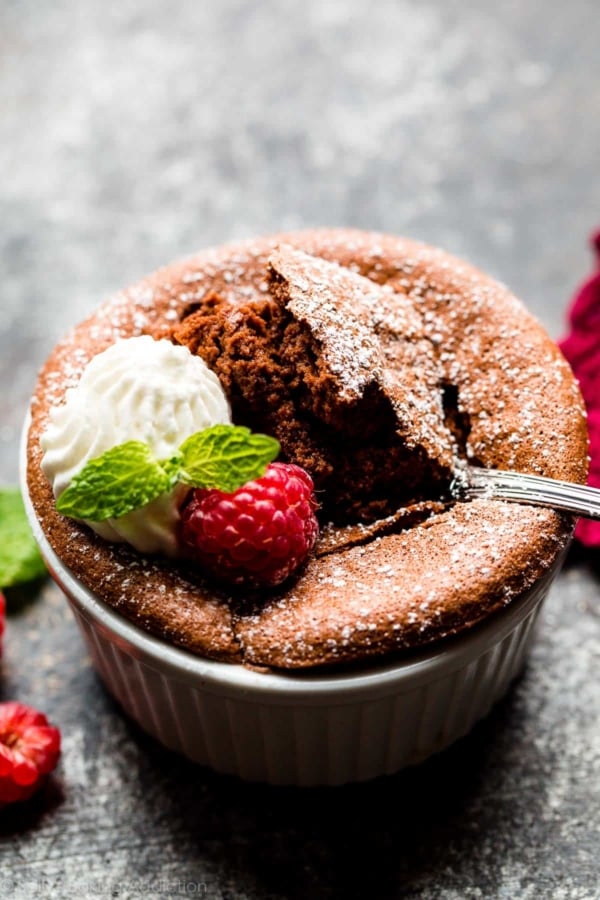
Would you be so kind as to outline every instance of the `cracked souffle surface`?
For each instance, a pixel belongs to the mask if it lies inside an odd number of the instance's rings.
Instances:
[[[467,629],[520,595],[548,570],[570,537],[572,521],[551,511],[483,500],[447,508],[440,501],[457,455],[485,465],[515,469],[584,482],[587,462],[586,424],[581,399],[569,367],[552,341],[509,291],[465,263],[431,247],[380,234],[330,229],[279,235],[210,250],[161,270],[116,296],[61,341],[42,370],[32,402],[28,447],[28,484],[36,514],[54,550],[79,579],[119,612],[156,635],[206,657],[261,666],[294,668],[361,660],[420,646]],[[124,546],[106,543],[85,527],[56,513],[52,492],[41,471],[39,441],[51,406],[60,403],[90,359],[117,339],[141,334],[185,344],[216,372],[231,400],[234,421],[271,433],[280,440],[284,457],[304,465],[314,475],[322,505],[323,530],[315,553],[298,577],[276,591],[230,596],[204,579],[200,570],[141,555]]]
[[[278,438],[283,458],[306,468],[313,478],[322,508],[322,516],[337,522],[377,520],[412,502],[438,497],[451,480],[454,463],[453,434],[444,421],[441,370],[418,313],[403,294],[392,294],[346,268],[285,246],[268,256],[268,294],[240,306],[214,294],[196,308],[174,331],[174,338],[202,357],[217,374],[231,402],[234,421]]]

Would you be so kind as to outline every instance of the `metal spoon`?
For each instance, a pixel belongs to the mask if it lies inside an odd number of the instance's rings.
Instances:
[[[571,513],[584,518],[600,520],[600,489],[545,477],[506,471],[481,468],[465,464],[457,473],[450,487],[453,498],[462,501],[480,498],[498,499],[547,507]]]

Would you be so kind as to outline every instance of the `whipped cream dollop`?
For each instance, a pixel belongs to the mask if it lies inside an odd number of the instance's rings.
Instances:
[[[43,452],[42,468],[57,499],[89,460],[122,443],[133,440],[146,442],[158,459],[165,459],[174,454],[182,442],[196,432],[217,424],[231,424],[229,404],[218,378],[199,357],[193,355],[186,347],[174,345],[168,340],[155,340],[147,335],[118,341],[92,359],[84,371],[78,384],[66,392],[64,403],[50,410],[48,425],[40,440]],[[177,556],[177,524],[179,520],[179,508],[188,488],[180,484],[174,490],[119,518],[86,523],[98,534],[108,541],[127,542],[142,553],[160,553],[170,556]]]

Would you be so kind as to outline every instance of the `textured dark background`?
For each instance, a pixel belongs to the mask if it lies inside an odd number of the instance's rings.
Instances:
[[[16,480],[18,435],[37,368],[57,338],[109,293],[172,259],[224,240],[304,225],[351,225],[400,233],[435,243],[471,260],[513,287],[557,338],[562,331],[567,298],[591,264],[585,239],[600,219],[600,25],[597,0],[506,0],[502,3],[436,0],[205,2],[154,3],[88,0],[0,0],[0,478]],[[540,898],[588,900],[598,897],[600,819],[599,586],[594,557],[573,557],[549,598],[528,669],[508,697],[470,737],[421,768],[376,783],[331,790],[286,790],[244,785],[194,767],[161,749],[126,721],[97,681],[59,591],[50,585],[12,595],[0,692],[43,708],[64,732],[63,764],[42,794],[26,805],[0,812],[0,897],[195,896],[265,900],[312,898]]]

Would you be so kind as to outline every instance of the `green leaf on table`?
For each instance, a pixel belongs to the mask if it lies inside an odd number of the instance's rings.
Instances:
[[[46,569],[30,528],[27,518],[21,494],[18,488],[0,488],[0,587],[5,588],[35,580],[46,574]]]
[[[181,468],[179,475],[180,481],[194,487],[215,488],[228,493],[236,490],[244,484],[263,475],[268,464],[278,456],[280,448],[278,441],[266,435],[252,433],[247,427],[228,425],[215,425],[191,436],[180,446]]]
[[[128,441],[107,451],[100,456],[88,462],[57,500],[57,510],[63,515],[99,523],[110,518],[117,518],[145,505],[164,493],[170,491],[176,482],[179,465],[178,456],[161,462],[156,459],[148,445],[140,441]]]

